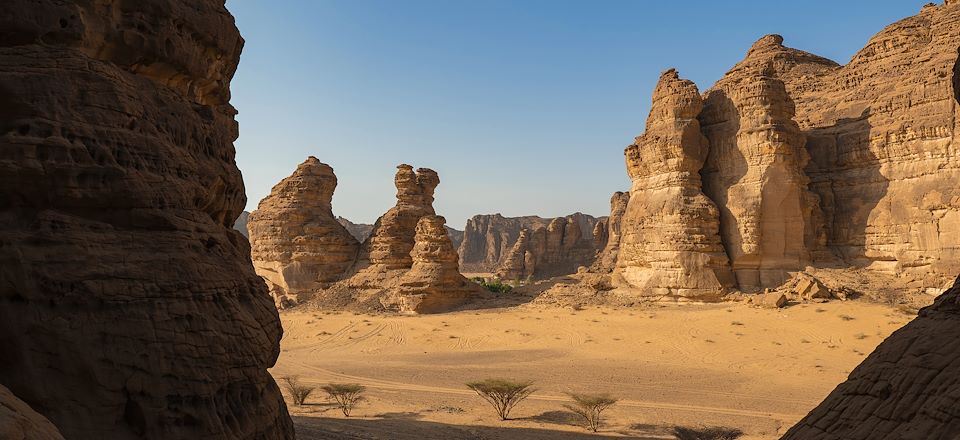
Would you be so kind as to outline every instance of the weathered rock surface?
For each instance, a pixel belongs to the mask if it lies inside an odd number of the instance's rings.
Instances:
[[[446,220],[442,216],[431,215],[420,218],[416,227],[415,245],[411,253],[412,267],[400,277],[399,287],[395,292],[381,301],[386,305],[402,312],[431,313],[446,311],[463,304],[479,291],[479,286],[463,277],[458,271],[458,256],[448,235],[445,225]]]
[[[818,197],[808,191],[809,178],[803,172],[810,158],[805,148],[805,139],[793,117],[795,109],[782,81],[775,79],[771,66],[759,66],[755,69],[734,69],[705,94],[705,107],[700,116],[703,132],[709,140],[710,152],[703,170],[704,190],[720,207],[722,236],[741,290],[749,291],[778,286],[789,278],[788,272],[804,267],[812,260],[811,253],[823,246],[821,231]],[[765,38],[754,46],[768,44]]]
[[[953,287],[937,298],[934,304],[921,310],[919,316],[885,340],[823,402],[787,432],[782,440],[842,440],[902,439],[955,440],[960,433],[960,376],[958,368],[960,348],[960,278]]]
[[[0,385],[0,439],[11,440],[63,440],[62,436],[53,424],[43,416],[37,413],[28,405],[16,397],[6,388]]]
[[[590,272],[603,273],[611,273],[615,267],[619,252],[620,243],[622,232],[622,219],[627,207],[630,197],[630,193],[617,191],[613,194],[610,201],[611,208],[609,217],[602,224],[606,227],[603,239],[595,243],[595,245],[603,244],[599,253],[594,262],[590,268]]]
[[[239,232],[245,237],[249,237],[247,225],[248,218],[250,213],[247,211],[242,211],[233,224],[233,228]]]
[[[958,136],[957,105],[960,83],[960,65],[958,61],[960,6],[954,2],[943,5],[924,7],[918,15],[894,23],[872,38],[845,67],[783,45],[780,36],[763,37],[726,77],[736,78],[758,69],[766,69],[768,75],[783,83],[796,108],[794,119],[803,133],[811,160],[806,169],[812,191],[819,195],[827,247],[849,265],[866,267],[915,280],[918,285],[941,285],[960,271],[960,193],[955,183],[960,176],[960,155],[956,154]]]
[[[279,306],[306,300],[317,291],[340,279],[356,261],[360,244],[334,217],[331,202],[338,181],[332,168],[311,156],[297,167],[293,174],[275,185],[270,194],[261,201],[248,220],[252,261],[257,273],[266,280]]]
[[[100,1],[8,0],[0,3],[0,180],[0,383],[57,426],[65,438],[153,439],[184,438],[223,439],[292,439],[293,427],[279,390],[266,369],[276,362],[282,330],[277,312],[262,282],[250,265],[248,242],[231,226],[245,204],[242,177],[234,162],[233,142],[238,134],[228,90],[244,43],[222,1],[145,0],[132,2]]]
[[[699,92],[692,82],[680,79],[675,69],[663,73],[654,92],[653,103],[644,134],[625,150],[628,173],[632,182],[628,203],[623,214],[616,267],[612,279],[614,286],[634,288],[643,296],[719,299],[720,295],[735,284],[719,234],[719,214],[715,204],[701,192],[700,170],[707,156],[709,145],[702,133],[697,118],[703,106]]]
[[[579,266],[588,266],[594,261],[597,252],[605,246],[607,242],[592,235],[598,224],[605,222],[605,218],[596,218],[578,212],[569,216],[547,219],[534,216],[505,218],[499,214],[489,215],[478,215],[468,220],[464,232],[463,241],[459,248],[461,270],[468,273],[483,272],[496,272],[501,268],[508,271],[504,266],[509,259],[523,258],[524,253],[529,251],[536,261],[537,270],[528,274],[540,279],[575,272]],[[530,248],[518,249],[515,245],[523,229],[527,229]]]
[[[395,178],[397,204],[377,220],[370,235],[362,246],[357,268],[370,272],[381,272],[400,269],[407,270],[412,266],[411,252],[415,243],[416,226],[421,217],[435,214],[432,204],[435,188],[440,182],[436,171],[424,168],[414,171],[412,165],[402,164],[397,167]]]

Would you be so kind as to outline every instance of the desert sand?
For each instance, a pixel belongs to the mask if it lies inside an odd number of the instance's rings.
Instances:
[[[573,439],[606,436],[643,439],[674,438],[668,431],[673,425],[737,427],[746,433],[743,439],[775,439],[825,397],[882,340],[913,317],[897,309],[864,301],[836,301],[822,304],[796,304],[781,310],[759,309],[738,303],[714,304],[651,304],[630,308],[591,307],[582,309],[535,304],[434,315],[375,315],[294,309],[280,314],[285,329],[279,361],[271,373],[277,378],[293,375],[311,386],[332,382],[355,382],[368,386],[367,400],[347,419],[318,390],[302,407],[290,406],[299,438],[430,439]],[[510,421],[500,421],[486,403],[463,385],[466,381],[495,377],[536,380],[537,393],[516,408]],[[564,392],[610,392],[623,399],[606,413],[606,423],[599,434],[588,433],[562,405],[568,400]]]

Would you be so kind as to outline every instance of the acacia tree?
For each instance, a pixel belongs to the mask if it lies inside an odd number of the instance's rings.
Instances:
[[[300,406],[304,403],[307,397],[314,391],[315,387],[301,384],[297,376],[288,376],[281,378],[295,405]]]
[[[585,420],[586,427],[596,433],[601,425],[601,413],[619,400],[607,394],[598,395],[567,393],[573,401],[573,403],[564,405],[564,406]]]
[[[362,394],[366,389],[364,386],[353,383],[331,383],[320,388],[327,393],[330,398],[336,401],[337,405],[341,410],[345,417],[349,417],[351,412],[359,402],[365,399]]]
[[[474,391],[482,398],[493,406],[498,416],[503,420],[508,420],[509,414],[518,403],[526,398],[536,390],[532,388],[533,381],[514,381],[503,379],[485,379],[485,380],[467,383],[466,386]]]

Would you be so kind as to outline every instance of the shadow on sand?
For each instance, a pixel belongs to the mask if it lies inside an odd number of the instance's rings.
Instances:
[[[593,440],[614,438],[636,440],[660,440],[674,438],[662,436],[663,429],[650,426],[650,430],[623,432],[608,431],[606,436],[587,432],[565,431],[538,428],[456,425],[418,420],[408,417],[375,419],[311,417],[293,416],[297,437],[301,440],[352,440],[356,439],[373,440],[427,440],[431,439],[460,440],[518,439],[529,440]],[[546,419],[553,419],[552,415],[547,415]],[[621,434],[611,438],[609,434]],[[530,420],[539,420],[538,415]]]

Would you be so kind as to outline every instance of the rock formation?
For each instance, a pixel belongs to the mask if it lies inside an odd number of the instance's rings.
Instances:
[[[606,245],[605,237],[594,237],[593,233],[598,225],[607,219],[576,213],[569,216],[547,219],[534,216],[508,218],[499,214],[489,215],[478,215],[468,220],[459,250],[461,270],[467,273],[509,271],[504,265],[510,260],[522,259],[528,250],[536,260],[539,269],[526,275],[543,278],[575,272],[579,266],[589,266],[596,257],[596,253]],[[528,230],[530,248],[518,249],[516,244],[523,229]]]
[[[331,203],[337,180],[332,168],[311,156],[297,167],[293,174],[275,185],[270,194],[261,201],[248,220],[252,261],[258,275],[265,279],[279,306],[308,299],[310,295],[340,279],[356,260],[360,244],[334,217]]]
[[[250,265],[248,242],[231,226],[245,204],[243,181],[234,161],[233,142],[238,134],[229,88],[244,43],[222,1],[202,0],[189,2],[166,0],[118,1],[6,0],[0,6],[0,232],[0,383],[56,426],[65,438],[155,439],[164,438],[243,439],[293,438],[293,427],[279,390],[267,370],[277,359],[282,331],[276,310],[263,283]]]
[[[701,192],[700,171],[708,154],[708,142],[701,132],[697,118],[703,106],[699,92],[692,82],[680,79],[675,69],[662,74],[655,91],[645,133],[625,150],[627,167],[632,183],[629,199],[622,220],[616,268],[613,273],[614,286],[636,288],[642,296],[715,298],[735,284],[719,234],[719,214],[715,204]]]
[[[368,272],[379,272],[402,269],[407,271],[412,265],[411,252],[415,243],[416,226],[421,217],[435,214],[432,204],[435,189],[439,182],[439,177],[435,171],[423,168],[414,171],[412,165],[402,164],[397,167],[395,178],[397,204],[377,220],[371,233],[362,246],[358,267]]]
[[[233,224],[233,228],[239,232],[245,237],[249,237],[247,226],[247,222],[250,214],[248,211],[242,211],[238,217]]]
[[[416,227],[415,245],[410,255],[413,261],[412,267],[400,277],[399,287],[393,294],[382,300],[384,304],[403,312],[428,313],[446,311],[463,304],[479,291],[479,286],[463,277],[458,271],[458,257],[444,225],[446,221],[442,216],[430,215],[420,218]]]
[[[921,310],[919,316],[885,340],[823,402],[787,432],[782,440],[842,440],[899,439],[954,440],[960,432],[960,375],[958,371],[958,354],[960,350],[960,278],[953,286],[936,299],[934,304]]]
[[[659,288],[680,291],[693,284],[701,293],[730,286],[748,292],[778,287],[809,266],[861,268],[895,277],[906,287],[917,289],[941,285],[960,270],[960,192],[955,184],[960,178],[960,154],[955,153],[960,126],[957,116],[960,85],[960,32],[960,4],[926,5],[918,15],[893,24],[877,35],[846,65],[784,46],[781,36],[769,35],[756,42],[741,61],[703,95],[703,110],[698,110],[700,95],[680,80],[660,79],[646,134],[627,150],[627,165],[634,186],[622,226],[617,265],[611,281],[620,286]],[[708,260],[707,281],[686,279],[683,273],[704,274],[696,267]],[[711,200],[719,212],[719,243],[713,234]],[[736,279],[725,282],[722,268],[725,253]],[[676,210],[678,219],[652,220]],[[682,229],[698,218],[705,221],[691,230]],[[658,145],[672,145],[677,148],[655,153]],[[591,270],[604,273],[603,262],[597,262]],[[683,239],[671,240],[671,227]],[[683,259],[670,258],[680,247]],[[671,185],[679,194],[669,194]]]
[[[601,249],[590,269],[592,272],[601,273],[611,273],[615,266],[618,256],[621,237],[622,219],[627,207],[630,196],[629,192],[622,192],[618,191],[613,194],[610,201],[611,208],[609,218],[603,223],[597,223],[605,225],[606,229],[603,233],[603,239],[595,243],[595,246],[600,246],[600,243],[605,243],[598,249]]]
[[[705,96],[705,107],[700,116],[703,132],[709,140],[710,153],[703,171],[705,192],[721,207],[721,234],[740,288],[749,291],[778,286],[789,278],[788,272],[804,268],[811,260],[811,253],[823,247],[819,210],[819,199],[808,190],[809,177],[803,172],[810,158],[805,148],[805,138],[793,118],[795,109],[783,82],[773,77],[773,66],[769,64],[752,69],[736,68],[719,81]],[[757,42],[748,57],[761,46],[771,43],[768,37]]]
[[[28,405],[17,398],[6,388],[0,385],[0,439],[11,440],[63,440],[62,436],[53,424],[41,415],[37,413]]]

